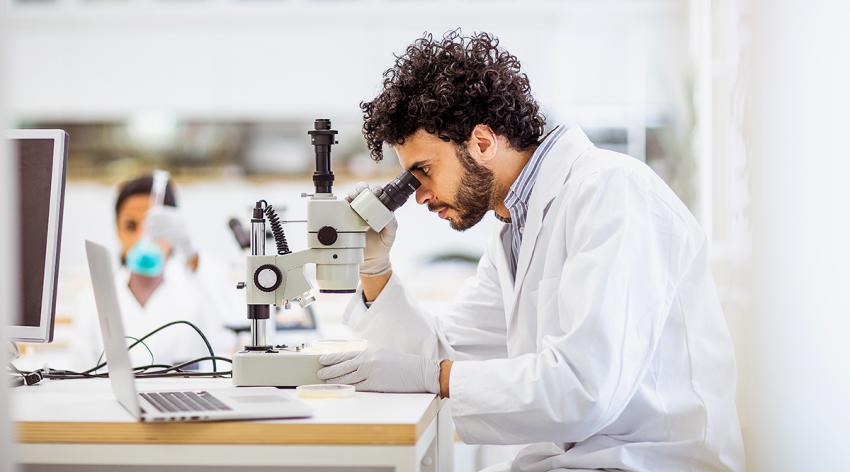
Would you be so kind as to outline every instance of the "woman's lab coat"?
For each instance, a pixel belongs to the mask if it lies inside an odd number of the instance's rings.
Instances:
[[[241,308],[240,314],[244,313],[244,304],[238,307],[227,297],[221,296],[224,282],[209,270],[210,262],[207,257],[202,257],[202,267],[195,273],[186,267],[182,260],[169,259],[165,266],[163,283],[158,286],[144,306],[140,304],[128,287],[130,272],[125,266],[116,268],[116,288],[126,335],[137,339],[165,324],[177,320],[184,320],[195,324],[208,338],[216,354],[225,357],[229,357],[236,343],[236,336],[226,329],[224,325],[235,320],[233,311]],[[145,341],[150,353],[143,345],[136,346],[130,352],[132,363],[137,366],[151,364],[172,364],[210,355],[208,349],[198,334],[188,325],[175,325],[158,332]],[[74,317],[76,335],[73,364],[81,369],[92,367],[103,350],[103,346],[94,298],[90,290],[82,295]],[[229,370],[229,366],[218,362],[219,370]],[[203,363],[204,368],[212,367],[210,363]]]
[[[492,237],[473,277],[446,313],[424,313],[395,274],[368,310],[357,292],[346,310],[346,322],[372,346],[454,360],[449,382],[456,431],[466,443],[529,444],[513,462],[516,471],[608,469],[639,471],[744,470],[743,448],[736,408],[736,377],[733,347],[709,268],[707,240],[694,218],[672,191],[644,164],[625,155],[595,148],[578,127],[569,128],[546,157],[533,188],[514,281],[506,259],[511,237],[506,224]]]

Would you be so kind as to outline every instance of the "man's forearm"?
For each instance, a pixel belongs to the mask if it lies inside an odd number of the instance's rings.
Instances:
[[[360,279],[365,300],[371,302],[375,300],[384,288],[391,277],[393,271],[389,271],[384,274],[373,276],[366,276],[361,274]]]
[[[453,362],[447,359],[440,362],[440,373],[439,377],[440,391],[440,398],[450,398],[450,375],[451,369]]]

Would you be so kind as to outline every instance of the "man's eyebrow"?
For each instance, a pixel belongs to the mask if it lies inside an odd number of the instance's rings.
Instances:
[[[408,171],[412,172],[414,171],[421,170],[422,167],[430,161],[426,158],[425,160],[421,160],[416,162],[409,167]]]

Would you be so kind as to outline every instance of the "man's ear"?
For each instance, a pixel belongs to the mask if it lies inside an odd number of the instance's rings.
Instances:
[[[491,128],[487,125],[479,124],[473,128],[468,144],[468,149],[473,158],[480,164],[484,164],[490,161],[495,157],[498,146],[497,137]]]

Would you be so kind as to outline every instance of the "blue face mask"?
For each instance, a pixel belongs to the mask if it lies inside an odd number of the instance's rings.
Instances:
[[[146,238],[141,238],[128,252],[126,259],[127,267],[134,273],[148,277],[156,277],[162,274],[165,260],[160,246],[154,242]]]

